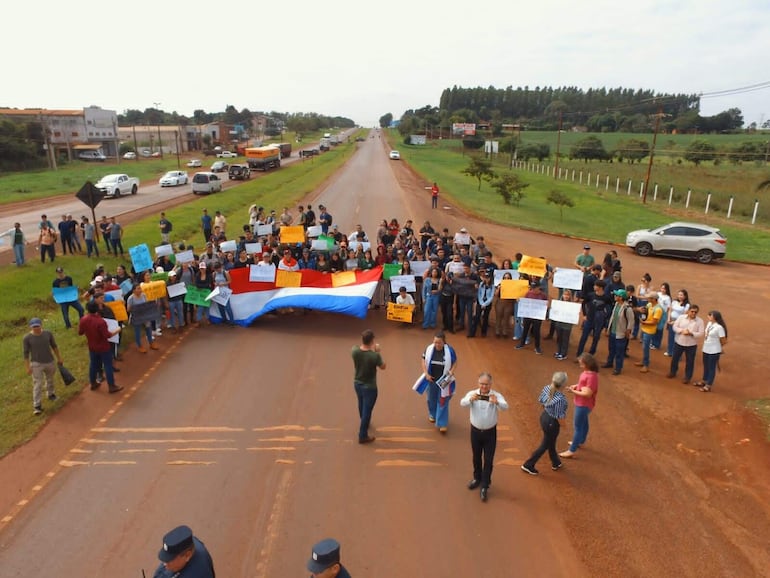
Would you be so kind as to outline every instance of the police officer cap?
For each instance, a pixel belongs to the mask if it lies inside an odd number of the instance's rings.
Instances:
[[[340,563],[340,544],[334,539],[329,538],[321,541],[314,545],[312,549],[311,557],[308,561],[307,568],[311,573],[320,573],[336,563]]]
[[[159,552],[158,557],[161,562],[169,562],[173,560],[180,554],[189,548],[193,545],[193,534],[191,529],[186,524],[175,528],[167,533],[163,538],[163,545]]]

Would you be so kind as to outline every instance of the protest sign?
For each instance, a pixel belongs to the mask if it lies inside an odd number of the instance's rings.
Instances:
[[[129,252],[133,267],[137,273],[153,269],[153,261],[148,246],[145,244],[141,244],[129,248]]]
[[[410,261],[410,267],[413,272],[415,276],[425,277],[427,272],[431,266],[431,261]]]
[[[249,282],[267,282],[272,283],[275,281],[276,273],[276,267],[272,264],[268,265],[250,265],[249,270]]]
[[[503,299],[519,299],[524,297],[529,290],[529,286],[528,281],[516,279],[517,280],[502,280],[500,285],[501,297]]]
[[[234,240],[231,240],[220,243],[219,246],[220,251],[225,252],[235,252],[237,249],[237,242]]]
[[[557,268],[555,272],[554,272],[553,285],[558,288],[567,288],[577,290],[581,290],[584,276],[583,272],[578,269],[562,268]]]
[[[168,272],[163,271],[165,272],[159,273],[152,273],[151,276],[151,280],[154,281],[161,281],[166,282],[168,279]]]
[[[257,254],[261,256],[262,250],[262,244],[257,242],[252,243],[245,243],[244,247],[248,255]]]
[[[398,293],[401,286],[406,287],[407,292],[416,292],[415,275],[397,275],[390,278],[390,283],[391,293]]]
[[[385,263],[383,269],[383,279],[388,280],[393,276],[401,274],[401,264]]]
[[[519,273],[542,278],[545,276],[546,270],[546,259],[524,255],[519,265],[518,270]]]
[[[272,235],[273,229],[271,224],[257,225],[255,234],[258,236],[267,236]]]
[[[224,286],[218,286],[206,298],[212,301],[223,306],[227,304],[232,294],[232,290],[228,287]]]
[[[581,304],[567,301],[553,300],[551,303],[551,307],[548,316],[550,320],[565,322],[575,325],[579,323]]]
[[[105,319],[105,323],[106,321],[108,331],[112,332],[117,330],[120,326],[119,324],[119,320],[115,319],[108,319],[109,318]],[[112,343],[120,343],[120,333],[108,337],[108,341]]]
[[[155,252],[157,257],[172,255],[173,253],[173,248],[171,244],[166,243],[159,246],[155,247]]]
[[[155,320],[160,319],[160,313],[156,301],[149,301],[147,302],[133,305],[130,312],[131,316],[131,324],[138,325]]]
[[[167,285],[167,292],[169,297],[175,297],[186,294],[187,290],[185,283],[181,282],[178,282]]]
[[[355,272],[351,271],[345,271],[343,272],[333,273],[331,278],[332,282],[332,287],[340,287],[353,284],[356,282]]]
[[[322,233],[322,227],[319,225],[314,225],[316,226],[311,226],[307,228],[307,236],[310,237],[319,237]]]
[[[388,320],[406,323],[412,323],[413,312],[415,305],[403,305],[391,302],[389,302],[387,306],[387,311],[386,318]]]
[[[52,290],[54,301],[58,304],[60,304],[78,301],[79,295],[78,287],[70,286],[68,287],[54,287]]]
[[[192,250],[186,250],[175,254],[175,259],[177,264],[190,263],[194,261],[194,255]]]
[[[304,243],[305,241],[305,232],[304,227],[300,225],[301,226],[282,226],[280,229],[280,237],[281,243],[287,244]]]
[[[193,286],[189,286],[185,295],[184,302],[190,304],[208,308],[211,304],[206,299],[210,292],[207,288],[200,288]]]
[[[504,274],[509,272],[512,280],[519,280],[519,275],[517,270],[509,269],[495,269],[493,274],[493,278],[494,286],[498,286],[502,280]]]
[[[526,298],[522,298],[518,300],[517,317],[534,319],[545,320],[548,306],[547,300]]]
[[[278,269],[276,272],[275,283],[276,287],[301,287],[301,273],[297,272]]]
[[[164,298],[167,294],[166,289],[166,285],[164,281],[152,281],[148,283],[141,283],[142,290],[148,301],[153,301]]]
[[[121,298],[120,300],[105,302],[105,306],[109,307],[115,316],[115,319],[120,322],[125,322],[128,320],[128,316],[126,308],[124,301]]]

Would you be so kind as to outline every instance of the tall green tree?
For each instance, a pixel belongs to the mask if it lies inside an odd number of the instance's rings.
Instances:
[[[627,160],[632,164],[641,160],[650,154],[650,145],[645,141],[637,139],[630,139],[619,143],[615,151],[616,155],[620,161]]]
[[[498,192],[506,205],[513,204],[518,207],[520,202],[524,197],[524,189],[530,185],[522,181],[518,174],[508,171],[496,176],[491,181],[490,186]]]
[[[393,120],[393,116],[391,112],[385,114],[379,118],[379,127],[384,128],[389,127]]]
[[[602,161],[610,158],[604,147],[602,140],[595,136],[588,136],[575,143],[570,149],[570,159],[583,159],[586,163],[590,160],[598,160]]]
[[[698,166],[702,162],[712,160],[716,157],[716,149],[712,143],[703,140],[697,139],[692,141],[685,151],[684,158]]]

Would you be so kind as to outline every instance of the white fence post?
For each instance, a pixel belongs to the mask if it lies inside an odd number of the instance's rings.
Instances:
[[[691,189],[688,189],[686,200],[685,208],[689,208],[690,201],[691,197]]]
[[[587,186],[590,186],[591,182],[591,174],[592,173],[588,172],[586,183]]]
[[[609,183],[610,176],[608,175],[607,174],[605,185],[605,190],[608,191]]]
[[[581,184],[582,186],[583,178],[583,171],[581,170],[579,174],[579,184]]]
[[[599,186],[599,180],[600,176],[598,172],[597,171],[596,178],[596,186],[597,190]]]
[[[758,210],[758,199],[755,199],[755,203],[753,211],[752,219],[751,223],[753,224],[751,225],[755,224],[757,214]]]
[[[619,177],[616,177],[616,181],[615,192],[618,193],[619,193]]]
[[[734,196],[732,195],[731,194],[730,199],[727,214],[727,218],[730,219],[731,217],[732,207],[733,209]]]
[[[571,179],[573,183],[575,180],[575,169],[572,169],[572,177]]]
[[[708,214],[709,210],[710,202],[712,193],[710,191],[707,195],[706,205],[705,208],[705,213],[703,214]]]
[[[669,197],[668,204],[670,205],[672,204],[672,200],[674,187],[672,186],[671,185],[669,193]]]
[[[627,195],[629,195],[630,196],[632,184],[632,180],[630,178],[629,180],[627,190]]]
[[[643,195],[644,191],[644,181],[641,181],[640,184],[640,188],[639,195],[640,199]]]
[[[656,201],[657,199],[658,189],[658,185],[659,184],[655,183],[654,190],[653,200]]]

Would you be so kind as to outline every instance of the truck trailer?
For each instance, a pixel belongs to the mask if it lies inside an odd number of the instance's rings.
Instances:
[[[281,150],[275,146],[264,146],[262,147],[253,147],[245,149],[245,156],[250,169],[266,171],[273,168],[280,168]]]

